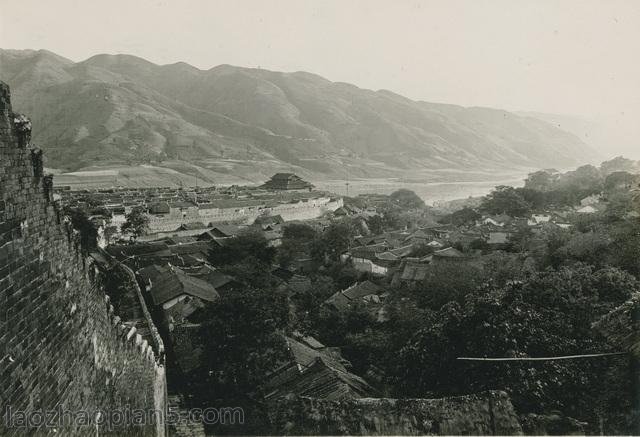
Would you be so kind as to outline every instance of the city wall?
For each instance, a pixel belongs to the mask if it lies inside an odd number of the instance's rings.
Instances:
[[[166,403],[166,387],[164,365],[147,342],[120,322],[95,276],[96,271],[80,249],[77,235],[66,221],[52,195],[52,177],[43,175],[42,152],[30,144],[31,127],[28,118],[12,113],[9,87],[0,81],[0,435],[23,435],[27,432],[73,436],[100,435],[128,435],[165,436],[163,420]],[[143,411],[148,416],[142,421],[130,418],[117,426],[113,412]]]

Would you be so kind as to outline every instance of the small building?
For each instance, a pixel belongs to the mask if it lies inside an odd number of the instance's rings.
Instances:
[[[219,239],[229,238],[236,237],[240,232],[240,228],[234,225],[216,225],[211,229],[199,235],[198,238],[199,241],[213,241]]]
[[[142,269],[137,272],[150,296],[154,306],[161,307],[165,314],[170,330],[178,323],[182,323],[195,312],[204,306],[205,302],[213,302],[219,298],[219,294],[213,286],[204,280],[188,275],[178,268],[170,265],[164,266],[153,265]]]
[[[232,277],[209,265],[205,265],[192,275],[207,282],[215,288],[218,292],[223,294],[235,288],[240,286],[240,283]]]
[[[170,213],[170,207],[168,203],[166,202],[156,202],[158,203],[153,203],[149,205],[148,210],[150,214],[159,215],[165,215]]]
[[[177,230],[178,231],[190,231],[195,230],[206,229],[207,227],[204,223],[200,222],[190,222],[188,223],[184,223],[179,226]]]
[[[428,273],[430,257],[425,257],[421,258],[407,258],[404,263],[397,277],[401,282],[414,282],[418,283],[424,281]]]
[[[325,346],[314,338],[298,336],[298,338],[284,337],[289,358],[286,362],[271,373],[265,386],[267,393],[264,399],[271,400],[284,398],[291,395],[330,400],[341,400],[373,397],[378,395],[377,391],[362,378],[350,372],[351,363],[342,357],[338,349]]]
[[[380,296],[382,289],[377,285],[370,281],[366,281],[359,283],[357,283],[344,290],[337,292],[326,300],[324,304],[328,307],[339,312],[343,312],[348,310],[354,305],[358,303],[367,305],[370,304],[376,305],[381,303]]]
[[[494,232],[489,232],[489,235],[487,240],[487,244],[492,245],[503,245],[508,243],[509,241],[509,233],[504,231],[492,231]]]
[[[272,190],[304,190],[306,189],[311,190],[314,186],[293,173],[278,173],[271,177],[272,178],[260,187],[262,188]]]
[[[544,223],[548,223],[551,219],[553,215],[546,213],[535,213],[531,215],[531,216],[527,221],[528,226],[533,226]]]
[[[438,250],[433,253],[432,262],[456,262],[468,260],[468,256],[467,256],[458,250],[452,247],[449,247],[444,249]]]

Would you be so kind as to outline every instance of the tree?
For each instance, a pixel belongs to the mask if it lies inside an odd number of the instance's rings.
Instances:
[[[241,234],[234,238],[228,239],[224,246],[211,248],[207,257],[209,262],[237,280],[248,285],[268,289],[275,285],[275,280],[271,272],[272,266],[276,257],[276,249],[270,246],[262,233],[252,230]]]
[[[506,214],[510,216],[522,216],[530,210],[531,206],[515,188],[508,186],[497,186],[493,191],[484,198],[480,206],[480,210],[489,214]]]
[[[148,230],[149,217],[146,213],[142,207],[135,207],[125,216],[126,220],[121,226],[121,233],[129,233],[135,238],[146,234]]]
[[[461,209],[445,216],[438,220],[439,223],[448,224],[452,224],[457,226],[461,226],[473,224],[482,217],[481,215],[473,209],[468,207],[465,207]]]
[[[525,181],[524,188],[543,192],[552,190],[554,187],[554,185],[558,178],[558,173],[554,170],[546,171],[548,170],[542,170],[529,174]]]
[[[611,258],[610,260],[612,264],[640,278],[640,222],[637,220],[620,221],[610,228],[611,244],[610,253]]]
[[[367,219],[367,224],[371,233],[374,235],[378,235],[383,233],[385,229],[385,221],[383,217],[379,215],[375,215]]]
[[[65,214],[70,218],[73,228],[79,232],[80,236],[81,247],[86,251],[88,251],[95,248],[97,244],[97,238],[98,234],[97,229],[93,222],[89,220],[87,213],[83,210],[78,208],[67,208],[65,210]]]
[[[234,238],[228,239],[222,247],[216,247],[210,250],[208,259],[211,264],[215,266],[221,266],[240,263],[250,257],[263,264],[271,265],[275,258],[276,252],[275,248],[269,246],[268,242],[262,233],[252,230],[240,234]]]
[[[281,333],[288,325],[288,308],[286,297],[283,293],[264,291],[248,287],[232,290],[205,308],[201,325],[198,331],[198,343],[202,345],[202,353],[200,364],[190,379],[196,383],[196,391],[201,399],[215,398],[236,399],[259,399],[262,384],[267,380],[267,374],[286,358],[286,346]]]
[[[625,219],[628,214],[632,212],[634,208],[632,200],[632,193],[628,191],[621,191],[613,193],[611,191],[608,196],[607,206],[604,212],[604,220],[609,223],[617,222]]]
[[[410,256],[419,258],[432,254],[435,250],[433,247],[428,245],[424,243],[420,243],[413,246]]]
[[[638,176],[624,171],[617,171],[607,175],[604,181],[604,188],[607,192],[611,192],[621,190],[629,191],[632,186],[636,183]]]
[[[578,168],[574,171],[567,172],[561,175],[558,182],[558,186],[557,190],[563,193],[567,203],[578,203],[580,199],[602,191],[603,185],[603,178],[599,169],[591,165],[586,165]]]
[[[608,255],[610,243],[608,236],[602,232],[591,231],[583,233],[574,233],[564,246],[559,249],[556,255],[566,259],[569,259],[587,263],[594,266],[601,267],[605,265],[608,260]]]
[[[291,223],[284,226],[283,231],[283,241],[288,240],[293,240],[297,242],[310,242],[314,240],[317,236],[317,232],[314,228],[310,226],[305,224]]]
[[[296,321],[292,324],[294,328],[301,332],[310,334],[315,336],[319,336],[318,323],[323,302],[339,290],[334,283],[333,278],[329,276],[319,275],[313,278],[311,287],[303,293],[298,293],[291,298],[295,305],[296,315]]]
[[[555,409],[589,423],[596,429],[598,415],[606,412],[605,419],[617,415],[617,405],[607,404],[602,397],[605,377],[613,367],[625,369],[625,359],[574,360],[533,362],[466,362],[455,359],[459,357],[540,357],[609,351],[608,343],[591,326],[594,321],[627,299],[640,285],[636,279],[617,269],[594,270],[591,266],[576,266],[537,273],[525,280],[500,287],[486,286],[468,295],[463,304],[452,302],[442,307],[434,318],[409,340],[399,355],[399,391],[406,396],[439,396],[491,389],[507,390],[519,414],[531,412],[540,413]],[[630,398],[632,387],[616,394],[618,398]],[[606,426],[615,426],[612,419]]]
[[[326,228],[322,234],[316,238],[312,244],[311,251],[313,258],[321,262],[330,261],[339,261],[340,255],[346,251],[350,246],[353,235],[353,228],[347,223],[339,222],[341,223],[333,223]]]
[[[601,162],[600,169],[605,176],[614,172],[632,172],[636,167],[636,163],[632,160],[623,157],[623,156],[619,156],[607,161]]]
[[[425,208],[425,204],[423,200],[414,192],[410,190],[406,189],[400,189],[392,193],[389,197],[392,203],[399,206],[404,209],[421,209]]]
[[[460,302],[464,301],[466,295],[471,292],[483,282],[484,276],[481,267],[468,263],[437,263],[429,266],[427,273],[423,282],[417,289],[418,301],[422,306],[437,310],[444,305],[449,302],[455,301]]]

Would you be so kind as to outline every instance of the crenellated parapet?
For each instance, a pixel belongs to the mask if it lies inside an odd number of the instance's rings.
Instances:
[[[27,117],[12,113],[9,87],[0,82],[0,373],[0,435],[51,434],[70,436],[106,434],[99,425],[74,423],[45,429],[34,426],[27,429],[14,426],[15,422],[6,417],[8,411],[36,414],[53,410],[59,406],[72,413],[87,412],[93,421],[99,411],[114,411],[133,408],[146,411],[157,411],[164,417],[166,402],[166,384],[163,365],[157,362],[152,348],[140,335],[118,319],[103,289],[90,278],[90,266],[80,249],[79,235],[65,218],[58,203],[53,201],[53,176],[44,174],[43,155],[41,150],[31,145],[31,123]],[[121,426],[114,435],[165,435],[164,424],[148,423],[143,426],[129,423]]]
[[[28,146],[30,142],[32,126],[29,118],[22,114],[14,114],[13,121],[13,125],[16,136],[18,140],[18,147],[24,148]]]

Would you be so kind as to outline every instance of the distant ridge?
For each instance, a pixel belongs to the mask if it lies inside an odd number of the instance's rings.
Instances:
[[[286,73],[222,65],[204,71],[183,62],[166,65],[157,65],[136,56],[98,54],[78,64],[45,50],[0,50],[0,78],[11,86],[16,110],[31,114],[34,126],[34,141],[47,150],[48,167],[71,171],[90,166],[164,165],[168,162],[194,163],[205,172],[234,172],[237,164],[258,171],[284,170],[318,178],[342,178],[347,171],[351,177],[392,177],[414,172],[444,169],[501,169],[575,166],[598,158],[597,154],[576,136],[541,120],[496,109],[439,104],[412,100],[387,90],[371,91],[350,84],[333,82],[308,72]]]

